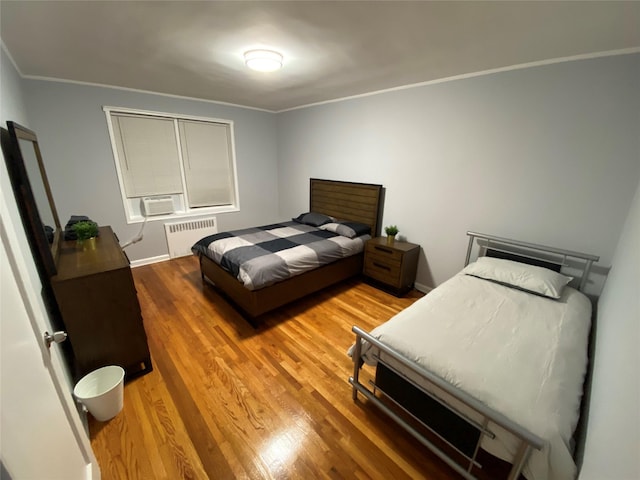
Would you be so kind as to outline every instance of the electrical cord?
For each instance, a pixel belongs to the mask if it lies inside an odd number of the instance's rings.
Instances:
[[[137,243],[143,239],[143,232],[147,221],[147,217],[145,216],[141,227],[140,230],[137,235],[128,241],[124,243],[121,247],[123,249],[133,244]]]

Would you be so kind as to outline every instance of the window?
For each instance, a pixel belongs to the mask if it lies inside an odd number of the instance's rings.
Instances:
[[[129,223],[143,220],[146,202],[159,200],[161,206],[152,211],[153,216],[149,215],[150,209],[145,210],[149,219],[164,219],[179,216],[235,211],[239,210],[233,138],[233,123],[227,120],[211,119],[109,107],[103,107],[107,118],[125,211]]]

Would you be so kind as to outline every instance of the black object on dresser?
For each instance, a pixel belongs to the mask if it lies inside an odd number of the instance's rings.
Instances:
[[[420,246],[416,244],[396,240],[388,245],[386,237],[377,237],[368,241],[365,246],[364,275],[372,283],[398,296],[404,295],[413,288],[416,275]]]
[[[139,304],[128,259],[111,228],[107,226],[99,228],[100,236],[79,246],[76,241],[61,241],[57,266],[57,274],[51,277],[51,283],[75,356],[75,372],[78,378],[102,366],[119,365],[125,369],[127,380],[153,370]]]

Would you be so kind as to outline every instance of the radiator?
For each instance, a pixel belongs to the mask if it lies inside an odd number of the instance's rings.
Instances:
[[[174,258],[183,256],[192,255],[191,248],[197,241],[206,236],[217,233],[217,227],[216,216],[204,219],[174,223],[165,224],[165,228],[166,236],[170,258]]]

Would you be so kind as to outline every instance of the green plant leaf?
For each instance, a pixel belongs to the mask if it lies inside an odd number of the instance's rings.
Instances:
[[[399,231],[396,225],[390,225],[386,227],[385,228],[385,233],[388,235],[396,235]]]
[[[98,226],[96,222],[90,221],[80,221],[71,226],[75,233],[78,240],[84,240],[98,236]]]

